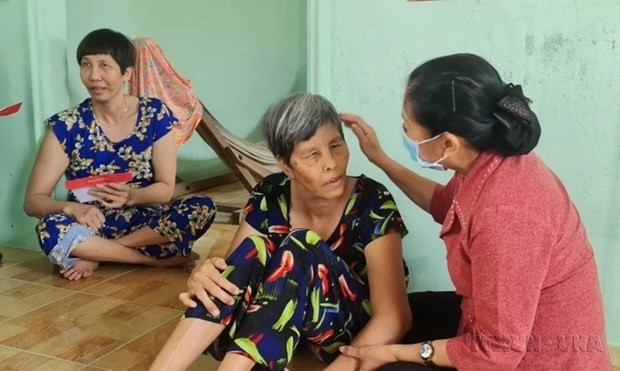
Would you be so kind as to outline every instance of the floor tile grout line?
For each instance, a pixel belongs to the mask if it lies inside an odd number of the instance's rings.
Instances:
[[[14,262],[8,265],[4,265],[8,263],[2,263],[2,266],[0,266],[0,271],[1,273],[2,269],[12,267],[19,264],[31,261],[32,260],[38,259],[45,255],[40,254],[39,256],[16,262]],[[32,250],[26,249],[19,249],[22,250],[26,251],[30,251]],[[16,248],[11,248],[14,249],[18,249]]]
[[[50,288],[67,291],[70,291],[74,293],[80,292],[80,290],[76,290],[69,288],[58,287],[56,286],[45,284],[42,283],[29,281],[17,278],[0,276],[0,278],[2,278],[23,283],[31,284],[36,286],[40,286],[46,288]]]
[[[120,301],[124,303],[124,304],[131,303],[142,305],[147,307],[154,308],[169,310],[178,311],[183,311],[180,309],[176,309],[159,305],[141,302],[140,301],[130,300],[119,298],[112,296],[107,296],[103,294],[93,293],[80,291],[76,291],[75,294],[82,294],[96,297],[102,299],[111,299]]]
[[[125,275],[140,269],[142,267],[136,267],[124,272],[122,272],[112,277],[110,277],[98,283],[79,290],[79,292],[83,292],[83,290],[85,290],[93,288],[103,284],[109,281]],[[83,279],[87,279],[90,277],[87,277]]]
[[[71,292],[63,298],[79,293],[85,294],[101,298],[107,298],[119,300],[126,302],[132,302],[151,307],[182,311],[181,310],[155,304],[147,303],[135,300],[129,300],[108,295],[89,292],[85,291],[98,286],[111,280],[135,271],[140,268],[136,268],[126,272],[121,273],[94,285],[83,288],[79,290],[59,287],[51,285],[28,281],[12,277],[6,277],[0,276],[0,279],[6,279],[22,283],[29,284],[46,288],[50,288]],[[41,308],[41,307],[55,302],[59,299],[57,299],[36,308],[37,309]],[[32,311],[31,310],[12,318],[16,318]],[[1,323],[5,321],[0,321]]]
[[[98,358],[89,363],[89,366],[98,367],[100,367],[93,364],[96,363],[96,362],[118,350],[121,349],[128,344],[147,334],[152,331],[154,331],[158,328],[163,326],[174,320],[178,321],[180,316],[180,313],[178,318],[173,317],[166,321],[148,330],[147,330],[131,339],[115,348],[106,353],[102,355]]]
[[[53,285],[36,282],[29,281],[13,277],[5,276],[0,276],[0,278],[5,278],[33,284],[47,287],[51,287],[59,289],[68,290],[78,292],[82,292],[82,291],[90,288],[95,287],[101,284],[108,282],[108,281],[127,274],[136,270],[140,269],[140,267],[135,267],[123,272],[121,272],[115,275],[102,280],[102,281],[93,285],[89,286],[79,289],[75,289],[59,287]],[[20,264],[28,261],[24,261],[17,264]],[[88,278],[83,279],[89,279]],[[33,260],[35,259],[30,259]]]
[[[82,367],[89,366],[89,364],[87,364],[75,361],[69,360],[46,354],[24,349],[14,347],[5,345],[4,344],[0,344],[0,348],[6,348],[12,350],[42,357],[49,358],[60,361],[67,362],[78,365]]]
[[[183,310],[166,307],[153,304],[130,300],[118,298],[111,296],[107,296],[100,294],[78,291],[64,289],[65,291],[73,291],[67,295],[57,299],[53,300],[31,309],[16,316],[5,320],[0,321],[0,324],[19,318],[44,307],[55,303],[61,300],[65,299],[65,300],[72,296],[80,294],[88,295],[103,299],[111,299],[120,301],[124,304],[131,303],[142,305],[151,308],[161,309],[180,312],[183,312]],[[26,281],[19,281],[24,282],[29,283]]]
[[[20,314],[11,318],[5,319],[7,320],[0,321],[0,325],[10,321],[26,315],[30,313],[40,309],[48,305],[53,304],[61,300],[69,298],[71,296],[79,293],[78,291],[74,291],[65,289],[61,289],[65,291],[71,291],[67,295],[57,298],[35,307]],[[29,283],[26,281],[16,280],[16,281]],[[49,288],[49,286],[41,285],[42,286]],[[55,288],[58,289],[60,288]]]
[[[158,309],[165,309],[173,311],[177,311],[176,316],[172,316],[171,318],[156,326],[145,331],[139,335],[125,342],[91,362],[92,363],[86,364],[64,359],[42,353],[39,353],[23,349],[0,344],[0,347],[4,347],[21,351],[33,354],[52,358],[64,361],[78,364],[83,367],[90,366],[101,368],[101,367],[93,365],[93,363],[111,353],[121,348],[127,344],[148,333],[149,332],[154,330],[173,320],[177,320],[182,314],[182,310],[180,310],[143,303],[95,294],[86,293],[75,291],[68,295],[44,304],[12,318],[10,318],[4,321],[0,321],[0,324],[20,317],[26,315],[47,305],[49,305],[61,300],[66,299],[71,296],[81,294],[85,294],[107,299],[115,299],[125,303],[134,303]]]

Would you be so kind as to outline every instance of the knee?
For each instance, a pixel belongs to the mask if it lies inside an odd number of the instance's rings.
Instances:
[[[242,240],[238,247],[235,250],[234,255],[242,257],[242,260],[252,260],[250,258],[256,257],[264,264],[274,251],[275,247],[272,241],[263,236],[257,235],[250,235]],[[232,254],[230,258],[234,257]]]
[[[68,215],[64,213],[51,213],[44,216],[44,217],[40,219],[38,225],[59,223],[68,221],[72,222],[74,220]]]
[[[216,208],[214,203],[210,197],[200,195],[198,196],[194,196],[184,199],[182,203],[187,207],[190,212],[189,217],[190,221],[194,221],[201,227],[205,226],[207,227],[211,224],[215,217],[216,212]]]
[[[216,207],[212,199],[205,195],[196,195],[194,196],[190,196],[183,199],[183,203],[187,205],[191,208],[198,209],[210,210],[215,211]]]
[[[50,213],[41,218],[35,227],[41,241],[45,236],[49,236],[49,230],[57,230],[61,231],[63,229],[61,225],[67,226],[74,222],[74,220],[66,214],[62,213]]]

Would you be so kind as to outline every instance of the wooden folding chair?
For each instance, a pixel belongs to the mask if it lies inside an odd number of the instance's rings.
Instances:
[[[248,191],[251,192],[256,184],[267,175],[280,171],[277,161],[267,147],[261,143],[253,143],[240,138],[236,136],[224,128],[213,116],[203,104],[203,118],[195,130],[213,149],[221,160],[225,163],[238,178]]]

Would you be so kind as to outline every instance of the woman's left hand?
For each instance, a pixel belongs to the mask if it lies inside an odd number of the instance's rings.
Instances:
[[[372,345],[370,346],[357,347],[351,346],[346,346],[340,347],[340,352],[347,357],[352,357],[359,360],[359,371],[370,371],[375,370],[384,365],[389,363],[398,362],[398,360],[395,355],[393,349],[390,345]]]
[[[90,193],[98,198],[100,203],[107,208],[119,208],[125,205],[128,205],[132,194],[133,188],[126,184],[114,183],[108,183],[110,184],[97,185],[95,190],[91,190]]]

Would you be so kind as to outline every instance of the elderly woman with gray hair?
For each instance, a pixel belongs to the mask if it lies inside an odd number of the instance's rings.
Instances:
[[[407,332],[412,322],[406,291],[407,267],[403,263],[401,238],[408,233],[391,194],[383,185],[363,175],[352,177],[347,175],[349,153],[338,114],[331,103],[319,95],[299,93],[288,97],[270,107],[264,116],[261,125],[269,147],[279,162],[282,172],[268,176],[254,190],[245,209],[245,217],[232,240],[226,259],[210,258],[196,268],[188,282],[189,291],[180,295],[182,301],[189,308],[151,366],[152,370],[185,370],[205,349],[222,361],[219,370],[249,370],[257,364],[272,370],[284,370],[300,340],[308,342],[313,352],[333,370],[354,370],[358,367],[356,359],[337,355],[340,346],[350,344],[357,346],[394,343]]]

